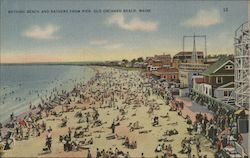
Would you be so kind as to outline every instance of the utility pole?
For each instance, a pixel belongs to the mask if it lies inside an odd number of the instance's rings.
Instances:
[[[193,40],[193,48],[192,57],[192,61],[193,63],[197,63],[197,58],[198,60],[196,49],[195,36],[195,35],[194,33]]]

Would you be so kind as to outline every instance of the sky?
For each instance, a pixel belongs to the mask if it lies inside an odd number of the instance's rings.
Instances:
[[[1,0],[1,19],[0,63],[7,63],[53,62],[88,61],[101,61],[131,59],[139,57],[153,56],[155,54],[170,54],[172,56],[183,50],[182,45],[183,36],[202,35],[206,35],[207,39],[207,51],[208,55],[223,54],[234,54],[233,40],[235,31],[240,25],[248,20],[248,14],[247,1],[215,1],[217,0],[198,1],[184,0],[180,1],[160,0],[156,1],[128,0],[85,0],[87,1],[73,0],[69,1],[63,0]],[[196,38],[197,51],[204,51],[204,38]],[[193,51],[192,38],[185,39],[185,51]],[[72,10],[80,10],[80,12],[75,12]],[[139,10],[145,10],[141,13]],[[29,10],[33,10],[30,14]],[[121,12],[113,12],[118,10]]]

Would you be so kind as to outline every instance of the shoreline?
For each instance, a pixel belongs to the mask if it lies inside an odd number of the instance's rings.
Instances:
[[[38,106],[40,104],[42,103],[40,103],[37,105],[32,105],[36,108],[35,109],[31,109],[27,107],[29,109],[27,109],[23,111],[22,111],[14,116],[17,120],[23,119],[29,115],[29,113],[37,113],[39,111]],[[84,81],[84,83],[78,82],[80,83],[75,83],[75,86],[74,84],[73,89],[66,91],[66,93],[68,93],[72,92],[75,87],[79,84],[83,84],[89,82],[89,81],[94,79],[95,77],[99,72],[99,71],[92,66],[86,66],[93,70],[94,74],[89,80]],[[4,126],[4,125],[9,124],[7,123],[11,123],[11,121],[10,117],[6,119],[1,121],[0,123],[3,125],[3,127],[1,131],[2,131],[3,135],[5,134],[6,130]],[[48,102],[43,103],[45,104],[49,104],[53,103],[53,100],[52,100]],[[68,65],[71,66],[83,66],[87,67],[84,65]],[[61,95],[64,95],[62,94],[58,94],[57,97]],[[35,100],[39,100],[41,99],[37,99]],[[9,117],[11,114],[10,112]],[[32,102],[31,100],[30,102]],[[39,102],[41,102],[40,100]]]

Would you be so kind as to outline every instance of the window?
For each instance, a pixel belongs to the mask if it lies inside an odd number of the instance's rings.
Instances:
[[[232,70],[233,69],[233,65],[226,65],[225,68],[227,70]]]
[[[223,83],[223,77],[216,77],[216,83],[219,84]]]
[[[227,91],[224,91],[224,97],[227,96],[228,96]]]
[[[231,91],[224,91],[224,97],[229,97],[231,95]]]

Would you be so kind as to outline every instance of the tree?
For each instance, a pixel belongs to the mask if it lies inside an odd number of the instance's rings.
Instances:
[[[138,60],[134,59],[133,59],[132,58],[131,63],[134,63]]]
[[[138,58],[137,59],[138,62],[143,62],[145,60],[141,57],[140,57]]]
[[[127,59],[123,59],[122,62],[126,64],[129,62]]]

